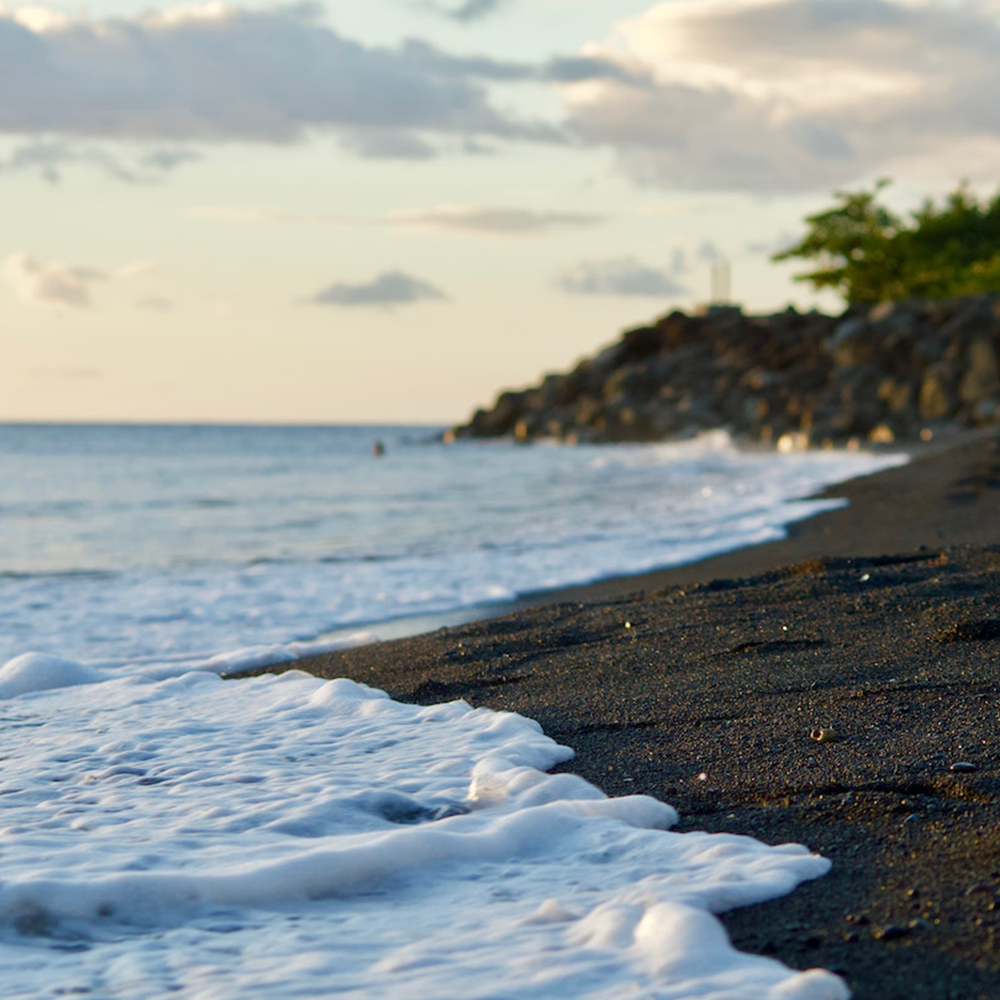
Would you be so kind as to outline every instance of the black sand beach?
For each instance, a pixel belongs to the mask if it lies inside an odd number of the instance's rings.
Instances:
[[[297,662],[294,666],[324,676],[345,676],[379,687],[398,699],[430,703],[454,698],[527,715],[578,753],[568,768],[613,794],[646,793],[674,804],[682,814],[681,828],[746,833],[772,843],[799,841],[833,860],[833,872],[781,899],[723,917],[737,947],[774,956],[795,967],[825,966],[845,976],[858,1000],[983,1000],[1000,997],[1000,462],[1000,435],[994,429],[929,447],[909,465],[831,489],[851,505],[796,525],[790,538],[673,570],[576,589],[501,617]]]

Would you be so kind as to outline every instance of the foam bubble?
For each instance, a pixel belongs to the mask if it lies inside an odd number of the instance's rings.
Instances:
[[[106,678],[100,671],[71,660],[36,652],[28,652],[11,659],[0,668],[0,698],[8,698],[35,692],[80,685],[97,683]]]

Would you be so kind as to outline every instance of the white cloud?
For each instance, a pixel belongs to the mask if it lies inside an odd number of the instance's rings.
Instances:
[[[459,205],[441,205],[432,208],[402,211],[389,214],[387,222],[394,225],[440,231],[474,232],[497,235],[532,235],[554,228],[590,226],[600,221],[601,217],[592,213],[545,211],[513,207],[494,207]]]
[[[333,129],[364,155],[422,156],[429,147],[425,136],[530,138],[551,135],[549,129],[512,120],[491,106],[481,80],[526,77],[527,69],[487,60],[454,58],[423,43],[408,43],[397,49],[368,47],[343,37],[322,23],[316,5],[303,4],[251,9],[216,3],[92,22],[84,19],[29,17],[0,12],[0,132],[86,138],[197,142],[215,140],[298,141],[316,130]]]
[[[642,263],[632,256],[607,260],[582,262],[558,277],[556,283],[559,288],[572,294],[642,297],[674,297],[688,294],[688,290],[674,279],[668,269],[658,269]]]
[[[131,261],[108,270],[57,262],[43,262],[24,250],[20,250],[7,255],[0,264],[0,272],[11,289],[24,301],[32,305],[69,309],[85,309],[93,306],[92,287],[98,283],[110,286],[144,280],[155,267],[153,262],[146,260]],[[166,303],[165,299],[152,294],[147,294],[138,301],[144,307],[161,307],[151,303]]]
[[[584,142],[615,148],[624,169],[639,183],[678,187],[768,191],[825,189],[879,172],[940,157],[942,164],[961,148],[975,148],[980,159],[973,165],[984,178],[1000,166],[1000,123],[995,110],[1000,84],[1000,11],[995,3],[961,0],[946,4],[929,0],[671,0],[619,25],[611,40],[589,48],[586,55],[616,62],[626,75],[566,84],[563,90],[573,129]]]
[[[18,251],[5,256],[2,265],[2,273],[8,284],[20,298],[31,304],[76,309],[90,307],[91,303],[90,289],[93,283],[106,280],[107,275],[99,270],[60,263],[43,263],[24,251]]]
[[[196,218],[241,223],[263,223],[386,226],[449,233],[472,233],[503,236],[531,236],[557,228],[590,226],[601,222],[603,217],[593,213],[551,211],[507,206],[503,207],[445,204],[423,209],[398,210],[379,216],[370,216],[324,213],[309,213],[262,207],[216,206],[195,206],[188,213]]]
[[[413,304],[423,301],[444,300],[448,297],[432,284],[399,271],[387,271],[368,282],[354,283],[332,283],[309,300],[317,304],[350,307],[391,307]]]

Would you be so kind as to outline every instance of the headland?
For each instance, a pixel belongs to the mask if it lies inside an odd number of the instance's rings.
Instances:
[[[452,438],[510,436],[526,441],[542,436],[567,441],[648,441],[693,434],[723,426],[743,441],[793,445],[887,444],[918,440],[945,428],[989,425],[1000,421],[1000,294],[945,300],[913,300],[852,307],[839,316],[790,310],[770,315],[746,315],[736,306],[712,306],[691,316],[677,311],[624,333],[618,341],[564,373],[550,373],[535,387],[501,392],[493,405],[479,410],[449,433]]]

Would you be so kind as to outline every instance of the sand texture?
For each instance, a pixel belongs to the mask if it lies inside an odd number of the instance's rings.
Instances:
[[[396,699],[429,702],[456,699],[526,714],[578,753],[567,767],[613,794],[649,793],[678,807],[683,827],[751,834],[767,842],[802,842],[834,860],[833,873],[775,902],[733,912],[724,918],[737,947],[774,955],[794,967],[824,966],[845,975],[858,1000],[975,1000],[1000,997],[1000,635],[1000,442],[994,433],[968,435],[929,449],[907,467],[861,479],[831,491],[852,505],[799,524],[790,538],[680,569],[563,592],[504,616],[295,663],[323,676],[345,676],[385,689]]]

